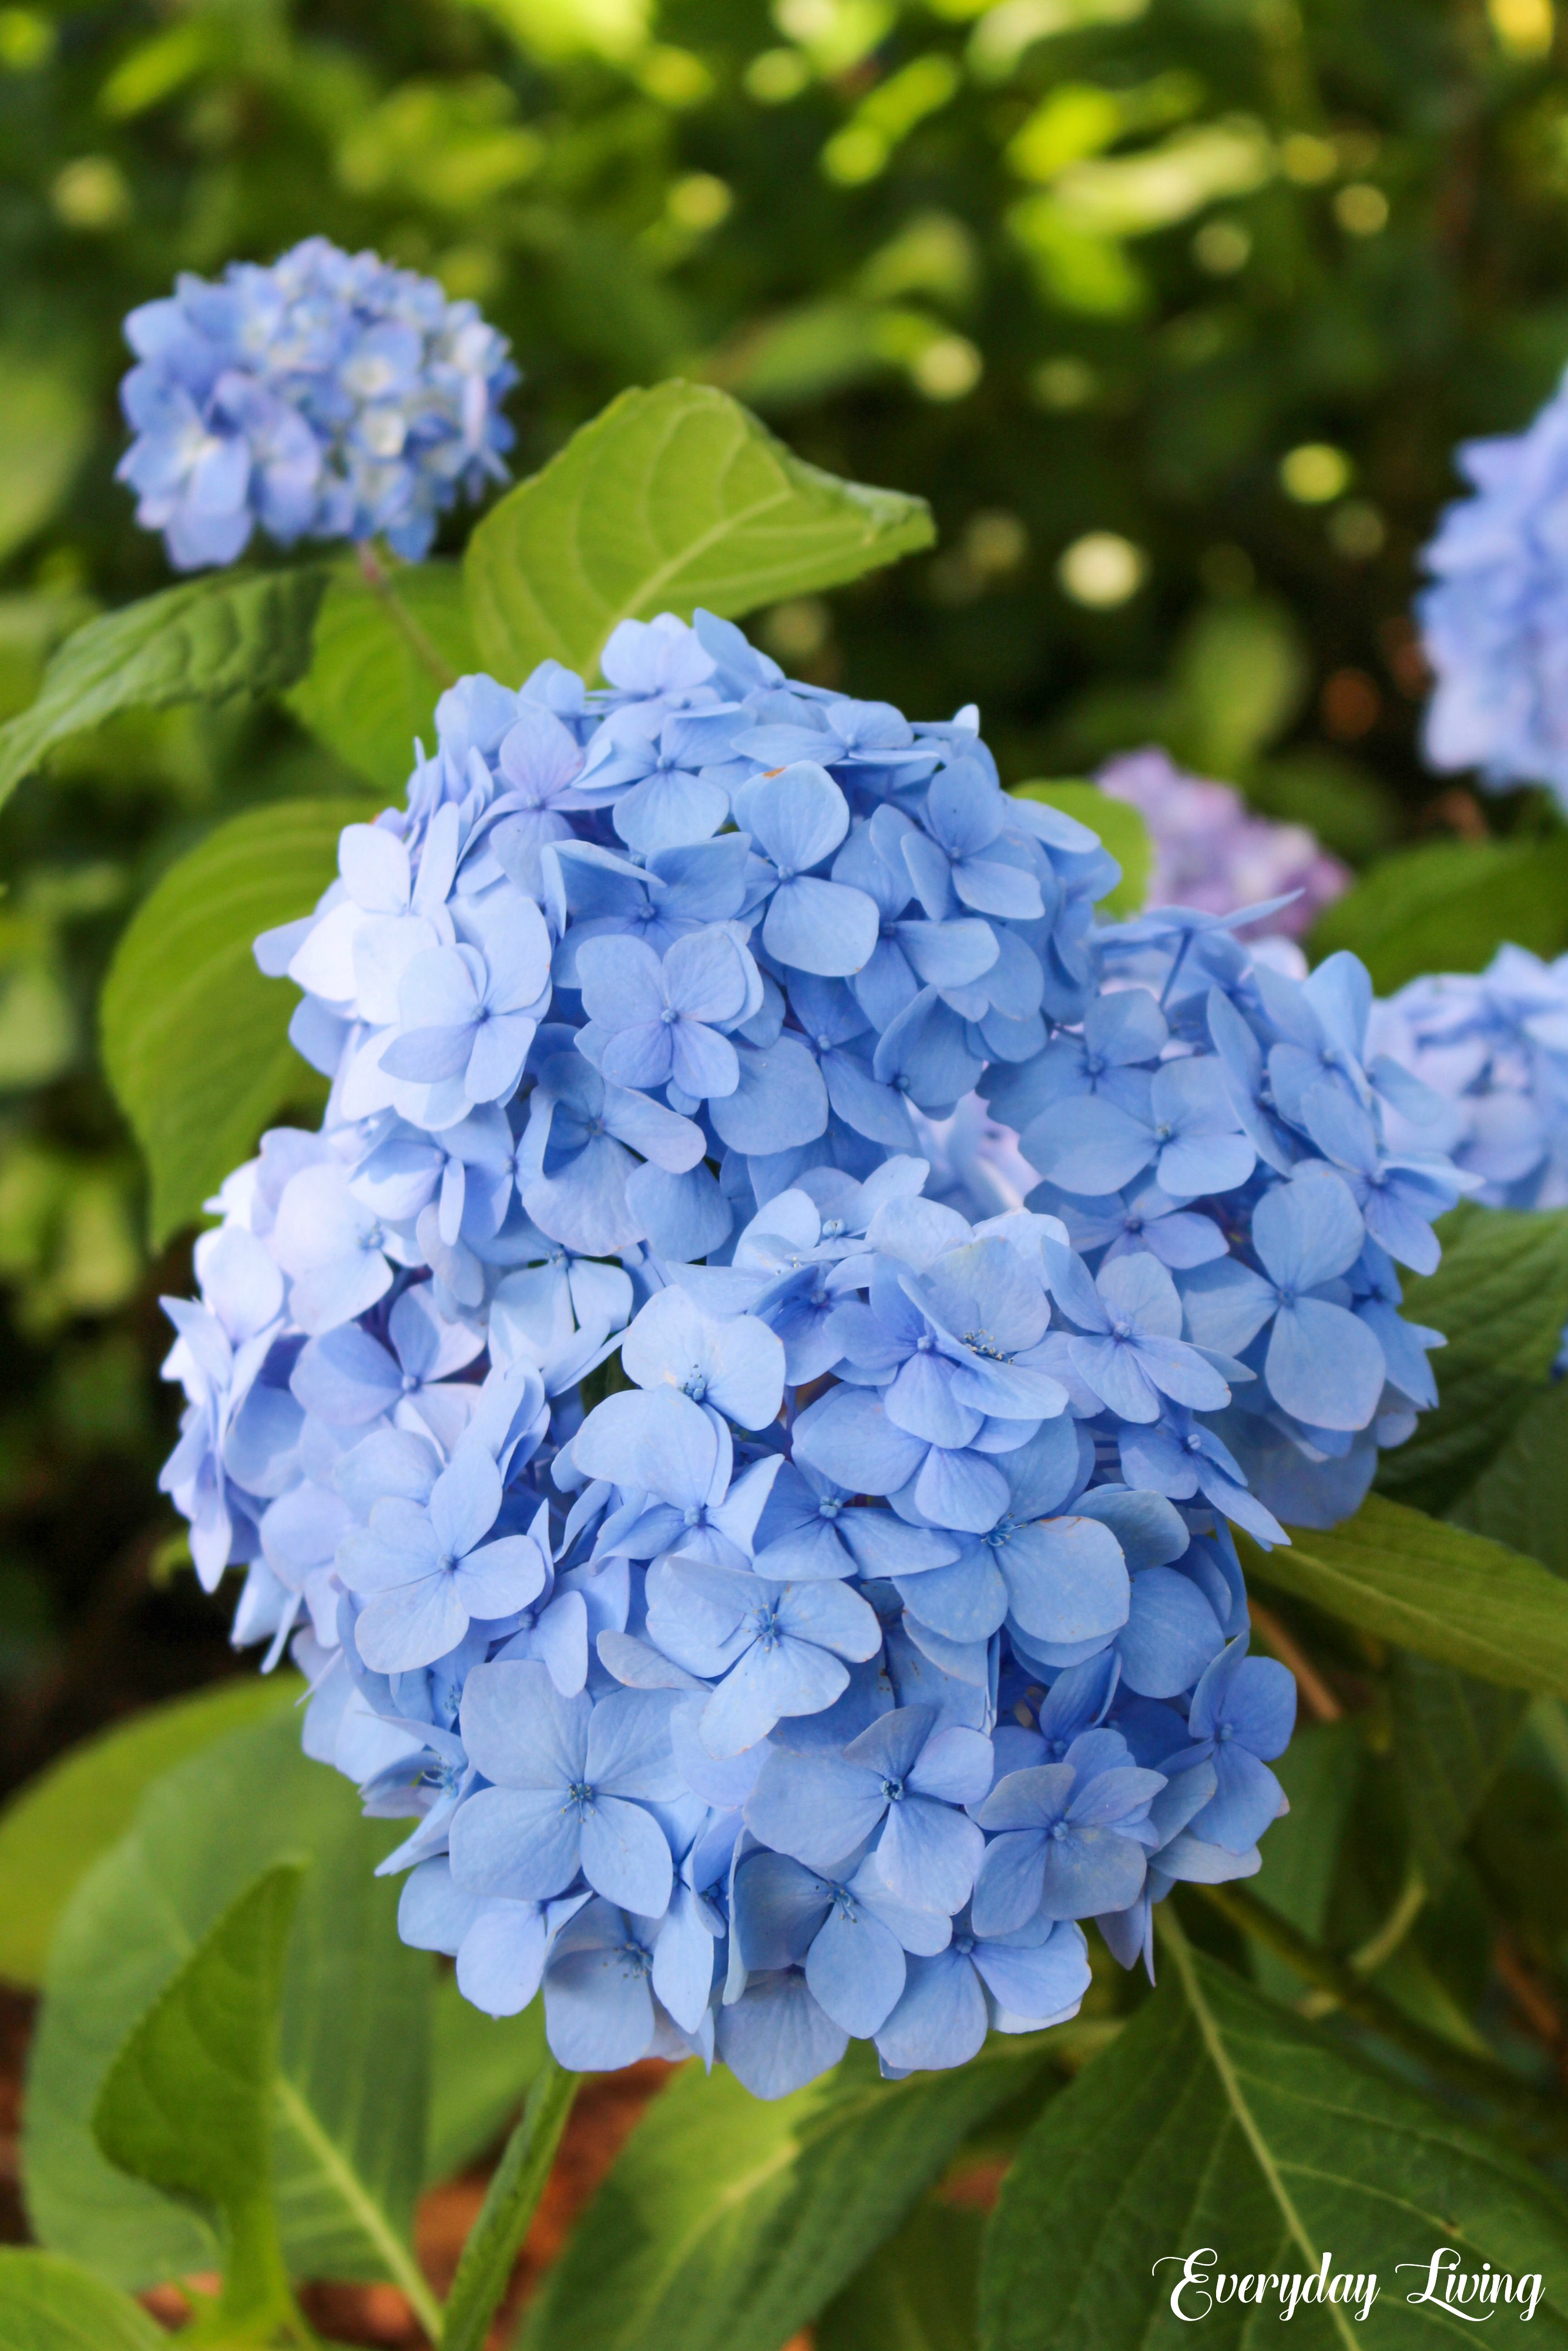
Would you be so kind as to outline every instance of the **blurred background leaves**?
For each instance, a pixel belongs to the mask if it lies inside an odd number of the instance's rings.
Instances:
[[[513,401],[522,476],[622,387],[682,372],[735,392],[812,463],[931,499],[937,546],[836,595],[795,595],[763,616],[761,640],[798,674],[936,716],[977,698],[1007,780],[1076,774],[1151,739],[1375,873],[1329,920],[1371,953],[1381,987],[1437,963],[1479,963],[1505,932],[1550,952],[1568,944],[1560,836],[1532,794],[1491,803],[1421,771],[1414,742],[1426,676],[1408,614],[1417,550],[1448,495],[1457,439],[1523,424],[1568,357],[1568,59],[1548,0],[62,0],[0,8],[0,719],[28,704],[53,647],[91,613],[167,585],[162,553],[115,483],[121,316],[187,268],[208,273],[318,231],[434,273],[510,334],[527,381]],[[155,1295],[184,1283],[180,1245],[152,1265],[138,1155],[101,1083],[92,1006],[117,935],[172,860],[235,814],[286,799],[356,797],[403,758],[381,708],[307,733],[282,712],[236,706],[128,715],[61,748],[0,816],[0,1657],[9,1777],[124,1705],[210,1676],[226,1656],[220,1606],[199,1599],[153,1488],[172,1416],[154,1374],[167,1339]],[[346,632],[363,618],[347,582],[330,610]]]

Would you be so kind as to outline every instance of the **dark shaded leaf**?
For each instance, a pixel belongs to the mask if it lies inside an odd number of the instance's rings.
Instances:
[[[1046,2109],[1005,2181],[982,2261],[980,2341],[984,2351],[1136,2351],[1190,2339],[1168,2302],[1186,2252],[1213,2247],[1218,2268],[1231,2273],[1316,2273],[1327,2253],[1334,2274],[1377,2273],[1380,2292],[1369,2335],[1396,2344],[1452,2343],[1455,2320],[1402,2298],[1419,2281],[1395,2269],[1401,2260],[1426,2265],[1435,2246],[1457,2247],[1466,2268],[1542,2274],[1546,2291],[1533,2321],[1550,2344],[1568,2344],[1568,2205],[1521,2159],[1463,2125],[1172,1937],[1165,1944],[1162,1988],[1125,2032]],[[1261,2308],[1230,2300],[1207,2311],[1196,2292],[1186,2301],[1214,2345],[1254,2344],[1281,2314],[1277,2292]],[[1347,2351],[1364,2335],[1342,2304],[1297,2307],[1294,2339]]]
[[[1405,1311],[1409,1320],[1442,1331],[1448,1343],[1433,1357],[1439,1390],[1439,1408],[1422,1416],[1410,1441],[1382,1457],[1378,1489],[1427,1510],[1446,1511],[1507,1441],[1531,1395],[1548,1379],[1568,1317],[1568,1211],[1536,1213],[1491,1209],[1466,1202],[1438,1223],[1444,1255],[1437,1272],[1427,1278],[1405,1277]]]

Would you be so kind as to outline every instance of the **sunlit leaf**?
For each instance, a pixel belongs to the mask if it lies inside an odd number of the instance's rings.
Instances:
[[[143,1792],[159,1776],[225,1733],[296,1702],[302,1687],[295,1675],[282,1674],[265,1679],[249,1675],[145,1710],[72,1750],[15,1796],[0,1817],[0,1977],[28,1989],[39,1988],[52,1932],[71,1892],[90,1865],[129,1830]]]
[[[839,480],[795,457],[744,409],[717,388],[675,381],[624,392],[565,446],[541,474],[514,489],[480,522],[469,544],[465,569],[476,635],[486,669],[513,684],[548,656],[592,676],[610,632],[620,621],[671,611],[685,618],[699,605],[727,617],[852,579],[931,542],[934,528],[924,500]]]
[[[91,621],[65,642],[50,660],[36,701],[0,729],[0,802],[42,761],[51,747],[131,707],[156,708],[280,691],[300,676],[309,662],[313,623],[327,580],[320,568],[303,567],[258,574],[230,570],[192,580]]]
[[[152,1179],[151,1228],[155,1247],[193,1218],[227,1173],[252,1152],[264,1127],[285,1107],[319,1111],[326,1088],[288,1043],[287,1028],[299,995],[287,982],[264,977],[254,960],[253,943],[259,932],[308,913],[334,875],[340,829],[376,812],[364,803],[335,800],[282,801],[247,812],[219,827],[165,874],[122,934],[101,999],[105,1071],[147,1158]]]

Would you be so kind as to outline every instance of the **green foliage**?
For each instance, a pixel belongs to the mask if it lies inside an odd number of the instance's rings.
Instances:
[[[431,2094],[423,2175],[425,2186],[449,2179],[486,2153],[498,2138],[545,2060],[542,2002],[536,2001],[516,2017],[493,2019],[463,1999],[452,1976],[444,1975],[437,1982],[432,2005]]]
[[[16,1796],[0,1817],[0,1978],[32,1991],[40,1988],[53,1929],[72,1891],[87,1870],[128,1831],[143,1792],[162,1774],[230,1730],[294,1704],[301,1690],[297,1677],[285,1674],[265,1680],[246,1677],[146,1711],[73,1750]]]
[[[94,2108],[91,2126],[100,2150],[118,2168],[177,2199],[222,2219],[224,2242],[223,2321],[237,2328],[288,2319],[291,2306],[271,2192],[273,2116],[278,2015],[285,1958],[303,1865],[289,1861],[267,1871],[221,1916],[121,2048],[104,2080]]]
[[[815,2351],[971,2351],[975,2335],[982,2221],[979,2212],[927,2198],[821,2314],[811,2330]]]
[[[1465,1202],[1437,1225],[1444,1255],[1435,1274],[1405,1280],[1405,1311],[1411,1321],[1441,1331],[1448,1343],[1434,1358],[1439,1386],[1439,1408],[1421,1417],[1412,1440],[1382,1458],[1380,1490],[1433,1510],[1454,1503],[1508,1438],[1526,1405],[1549,1376],[1568,1314],[1568,1212],[1532,1213],[1497,1210]]]
[[[78,2264],[50,2253],[0,2246],[0,2337],[8,2351],[166,2351],[168,2336],[137,2304]]]
[[[1166,1937],[1162,1988],[1114,2045],[1049,2107],[1019,2150],[988,2231],[981,2281],[981,2351],[1113,2351],[1182,2339],[1168,2300],[1181,2268],[1161,2258],[1211,2245],[1227,2271],[1315,2273],[1328,2252],[1335,2273],[1379,2273],[1381,2309],[1372,2322],[1412,2343],[1448,2342],[1452,2319],[1400,2300],[1406,2282],[1389,2274],[1397,2259],[1424,2262],[1436,2244],[1457,2246],[1466,2267],[1541,2273],[1548,2283],[1535,2318],[1550,2341],[1568,2340],[1568,2306],[1562,2282],[1568,2255],[1568,2207],[1525,2163],[1193,1951],[1176,1929]],[[1356,2343],[1355,2323],[1343,2304],[1298,2307],[1293,2322],[1313,2346]],[[1251,2340],[1260,2312],[1231,2300],[1204,2317],[1208,2339],[1228,2346]],[[1193,2292],[1186,2307],[1202,2316],[1203,2298]]]
[[[36,359],[14,343],[0,350],[0,561],[9,557],[51,517],[93,437],[94,423],[79,385],[67,368]]]
[[[287,1026],[297,998],[287,987],[262,977],[251,946],[259,931],[308,913],[334,874],[340,827],[374,812],[358,803],[324,799],[285,802],[247,813],[219,828],[164,875],[121,937],[104,990],[102,1012],[105,1070],[146,1154],[152,1186],[150,1222],[155,1245],[194,1218],[206,1196],[252,1149],[263,1127],[285,1106],[318,1107],[325,1090],[287,1041]]]
[[[456,676],[480,666],[467,616],[461,570],[454,564],[433,562],[380,571],[372,583],[356,564],[335,569],[317,619],[309,668],[287,696],[287,705],[306,726],[350,767],[393,802],[401,803],[413,760],[416,736],[434,747],[435,701]]]
[[[444,2314],[440,2351],[484,2351],[491,2321],[506,2293],[514,2263],[546,2186],[580,2078],[547,2055],[530,2090],[525,2108],[492,2176],[482,2208],[467,2236]]]
[[[1139,911],[1145,902],[1154,859],[1153,844],[1141,812],[1134,807],[1086,782],[1031,779],[1010,788],[1017,796],[1042,801],[1092,827],[1122,868],[1122,878],[1099,906],[1104,919],[1123,918]]]
[[[830,2076],[774,2104],[757,2100],[727,2072],[685,2068],[647,2112],[528,2313],[519,2351],[773,2351],[829,2302],[932,2182],[963,2137],[988,2114],[1031,2086],[1051,2043],[1040,2037],[996,2043],[959,2071],[884,2085],[858,2051]]]
[[[465,563],[475,630],[486,667],[505,681],[521,680],[540,660],[552,656],[592,677],[607,638],[619,620],[706,607],[727,618],[851,579],[930,543],[935,531],[924,500],[836,479],[796,457],[717,388],[677,381],[624,392],[567,445],[540,475],[512,490],[475,530]]]
[[[1503,1442],[1476,1479],[1449,1506],[1448,1515],[1462,1524],[1532,1556],[1561,1576],[1568,1575],[1568,1386],[1556,1383],[1526,1398]]]
[[[1364,1631],[1507,1688],[1568,1696],[1568,1586],[1529,1557],[1374,1493],[1354,1517],[1330,1531],[1291,1529],[1291,1543],[1264,1553],[1244,1535],[1237,1538],[1249,1576],[1295,1594]]]
[[[391,1837],[362,1819],[351,1787],[299,1752],[298,1719],[287,1718],[226,1736],[165,1775],[146,1794],[131,1834],[90,1869],[70,1901],[53,1944],[29,2091],[23,2167],[29,2215],[41,2241],[128,2287],[214,2264],[215,2243],[207,2224],[108,2166],[94,2146],[90,2123],[106,2077],[128,2035],[239,1894],[280,1861],[310,1857],[283,1983],[273,2174],[284,2250],[293,2276],[391,2278],[427,2311],[433,2307],[407,2245],[413,2200],[422,2172],[428,2055],[429,1960],[396,1938],[396,1886],[372,1873]]]
[[[1405,1795],[1413,1858],[1429,1889],[1438,1891],[1448,1877],[1455,1857],[1511,1748],[1526,1703],[1516,1691],[1506,1690],[1403,1650],[1395,1655],[1389,1681],[1394,1735],[1393,1759]]]
[[[1497,841],[1433,841],[1385,858],[1319,918],[1311,941],[1314,960],[1348,946],[1366,964],[1378,994],[1388,995],[1425,972],[1480,970],[1503,942],[1512,942],[1550,958],[1568,946],[1568,833]]]
[[[256,696],[282,690],[300,676],[308,663],[313,623],[325,585],[325,573],[309,568],[258,574],[231,571],[187,583],[92,621],[67,641],[48,664],[38,696],[31,706],[0,730],[0,803],[57,744],[131,708],[165,708],[183,703],[216,703],[239,695]]]
[[[1341,1844],[1354,1793],[1363,1747],[1356,1725],[1343,1720],[1299,1726],[1289,1747],[1275,1767],[1289,1801],[1290,1812],[1271,1824],[1262,1844],[1263,1867],[1252,1886],[1257,1896],[1316,1943],[1322,1941]],[[1294,1998],[1301,1989],[1300,1980],[1274,1953],[1259,1949],[1252,1954],[1255,1971],[1264,1989],[1281,1998]]]

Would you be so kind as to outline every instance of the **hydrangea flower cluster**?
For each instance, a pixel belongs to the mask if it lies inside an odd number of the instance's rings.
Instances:
[[[1281,824],[1252,813],[1232,786],[1181,771],[1163,750],[1153,747],[1110,759],[1094,778],[1103,791],[1135,807],[1145,820],[1155,853],[1147,896],[1151,904],[1179,903],[1208,913],[1228,914],[1263,900],[1290,897],[1270,920],[1270,935],[1305,937],[1320,914],[1349,887],[1351,873],[1302,824]]]
[[[308,238],[268,266],[234,262],[217,285],[183,273],[173,294],[131,311],[124,330],[137,360],[121,383],[122,408],[136,434],[117,472],[138,493],[138,521],[163,533],[171,561],[181,569],[235,560],[257,527],[283,547],[306,537],[365,540],[382,534],[398,555],[416,560],[429,550],[440,512],[507,475],[502,457],[514,437],[499,404],[518,378],[505,338],[485,322],[473,302],[449,300],[438,282],[392,266],[370,251],[350,256],[321,236]]]
[[[934,726],[789,682],[732,626],[703,613],[617,629],[598,692],[549,662],[517,691],[470,677],[444,697],[403,809],[343,832],[338,879],[312,914],[258,942],[260,964],[304,989],[291,1033],[332,1085],[322,1132],[277,1131],[225,1186],[197,1252],[201,1302],[172,1302],[185,1426],[165,1473],[205,1583],[245,1565],[235,1638],[291,1652],[311,1678],[307,1747],[355,1779],[372,1814],[404,1817],[402,1935],[454,1956],[464,1993],[496,2014],[543,1997],[550,2046],[572,2068],[696,2051],[769,2097],[800,2085],[868,2038],[890,2074],[963,2064],[985,2039],[1071,2015],[1088,1985],[1086,1919],[1127,1965],[1151,1951],[1151,1908],[1180,1878],[1217,1882],[1257,1870],[1295,1698],[1283,1667],[1253,1656],[1231,1520],[1274,1542],[1273,1495],[1298,1518],[1341,1513],[1431,1390],[1423,1334],[1400,1321],[1396,1262],[1431,1262],[1429,1220],[1458,1187],[1443,1163],[1388,1157],[1380,1100],[1421,1101],[1414,1081],[1363,1060],[1366,975],[1342,956],[1301,985],[1251,964],[1227,918],[1164,910],[1109,931],[1092,918],[1117,871],[1086,827],[1001,790],[972,710]],[[967,1196],[953,1148],[936,1197],[927,1138],[954,1142],[977,1084],[1021,1134],[1028,1201]]]
[[[1424,976],[1375,1007],[1370,1031],[1375,1046],[1419,1078],[1441,1103],[1424,1133],[1469,1176],[1474,1196],[1488,1206],[1550,1209],[1568,1205],[1568,955],[1550,964],[1519,946],[1505,946],[1484,973]],[[1394,1135],[1396,1146],[1415,1140],[1417,1130],[1408,1126]]]
[[[1434,581],[1416,601],[1424,648],[1437,682],[1426,720],[1424,748],[1433,766],[1445,770],[1477,768],[1491,788],[1545,783],[1568,806],[1568,383],[1567,379],[1524,433],[1461,444],[1455,463],[1475,494],[1448,507],[1424,559]]]

